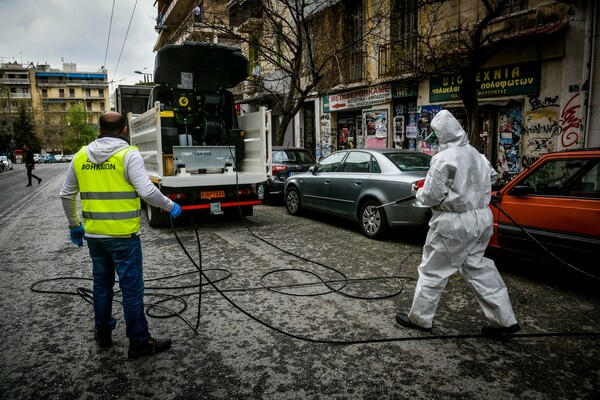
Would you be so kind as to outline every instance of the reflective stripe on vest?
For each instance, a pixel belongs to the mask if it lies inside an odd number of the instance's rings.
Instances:
[[[82,212],[86,232],[97,234],[119,236],[125,236],[139,231],[141,210],[139,196],[133,186],[126,181],[125,176],[124,158],[126,153],[136,147],[130,146],[121,149],[102,164],[94,164],[87,157],[85,145],[74,157],[73,166],[79,183]]]

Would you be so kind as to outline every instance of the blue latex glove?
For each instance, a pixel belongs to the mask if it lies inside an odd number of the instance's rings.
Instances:
[[[173,208],[171,209],[170,214],[173,218],[177,218],[181,213],[182,212],[181,208],[178,204],[174,202],[173,204]]]
[[[83,240],[85,232],[84,228],[82,224],[78,226],[70,229],[70,238],[73,244],[75,244],[80,247],[84,246],[83,245]]]

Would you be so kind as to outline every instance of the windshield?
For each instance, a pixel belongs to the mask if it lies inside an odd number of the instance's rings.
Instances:
[[[384,154],[387,158],[391,160],[401,171],[411,171],[428,170],[430,164],[431,156],[424,153],[418,152],[408,152],[404,153],[388,153]]]

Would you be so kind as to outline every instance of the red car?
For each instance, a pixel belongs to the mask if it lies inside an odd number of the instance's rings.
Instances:
[[[494,193],[492,200],[516,222],[511,220],[497,208],[491,205],[494,216],[494,234],[489,244],[489,250],[501,254],[519,255],[545,262],[559,263],[548,251],[575,267],[600,276],[600,203],[600,148],[551,153],[543,156],[527,169],[519,174],[498,192]],[[548,250],[547,251],[521,230],[516,224],[521,226]]]

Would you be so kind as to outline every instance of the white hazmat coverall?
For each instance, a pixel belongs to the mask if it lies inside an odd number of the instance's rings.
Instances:
[[[491,185],[496,179],[496,173],[487,159],[469,144],[467,136],[457,119],[447,110],[442,110],[432,119],[431,127],[437,136],[441,151],[432,158],[424,186],[416,194],[416,198],[423,204],[432,208],[430,227],[423,250],[422,261],[418,269],[419,275],[412,306],[408,316],[411,322],[425,328],[430,328],[443,290],[450,276],[458,271],[475,296],[491,326],[496,327],[508,327],[517,323],[508,294],[507,289],[492,260],[483,256],[492,234],[493,218],[489,205],[491,194]]]

